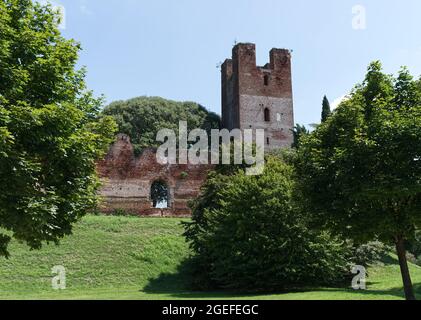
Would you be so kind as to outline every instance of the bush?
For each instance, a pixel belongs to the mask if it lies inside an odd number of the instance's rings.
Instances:
[[[348,262],[352,265],[361,265],[366,267],[373,264],[381,262],[386,255],[390,253],[393,249],[390,247],[379,241],[374,241],[366,244],[360,245],[350,245],[350,252],[351,254]]]
[[[247,176],[242,169],[231,175],[224,175],[213,171],[203,187],[201,195],[193,204],[193,221],[185,224],[185,235],[195,254],[194,259],[196,286],[202,289],[221,288],[255,291],[281,290],[314,285],[331,285],[342,281],[347,274],[347,248],[342,242],[325,232],[312,232],[307,225],[307,215],[296,208],[294,201],[294,185],[292,168],[276,157],[269,157],[263,174],[259,176]]]
[[[415,236],[406,243],[407,250],[409,251],[411,256],[414,258],[410,261],[420,266],[421,266],[421,231],[416,229]]]
[[[116,209],[112,212],[112,216],[116,216],[127,217],[133,215],[124,209],[118,208]]]

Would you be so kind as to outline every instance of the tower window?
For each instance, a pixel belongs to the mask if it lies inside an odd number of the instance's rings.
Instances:
[[[270,145],[270,138],[268,136],[267,141],[267,145]]]
[[[264,78],[264,85],[267,86],[269,85],[269,75],[265,75]]]
[[[264,118],[265,122],[270,122],[270,110],[267,108],[265,108],[264,113]]]

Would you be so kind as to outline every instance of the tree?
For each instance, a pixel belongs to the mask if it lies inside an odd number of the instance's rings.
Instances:
[[[326,121],[331,114],[332,113],[331,110],[330,104],[328,99],[325,94],[323,99],[322,108],[322,114],[321,119],[322,123]]]
[[[339,283],[347,274],[347,263],[342,243],[325,232],[314,232],[307,227],[307,213],[299,211],[294,203],[294,183],[292,167],[275,156],[269,156],[263,174],[259,176],[247,176],[242,169],[222,174],[218,170],[211,172],[198,199],[193,202],[193,217],[191,222],[185,224],[186,230],[185,235],[194,253],[193,262],[196,286],[202,289],[212,289],[223,288],[254,291],[279,290],[315,285],[330,285]]]
[[[413,80],[406,67],[401,70],[397,78],[384,74],[380,62],[373,62],[369,67],[364,83],[356,86],[349,99],[341,103],[336,112],[310,135],[303,139],[297,160],[297,171],[300,177],[300,188],[308,200],[307,204],[311,209],[317,222],[356,240],[373,240],[378,239],[394,244],[399,259],[406,299],[415,299],[406,258],[405,240],[413,239],[416,227],[420,226],[421,212],[421,82]]]
[[[0,227],[3,231],[0,235],[0,255],[9,256],[8,245],[12,237],[25,242],[33,249],[39,249],[44,241],[57,243],[63,236],[71,234],[73,224],[87,212],[95,207],[98,182],[95,172],[95,162],[106,150],[114,135],[116,123],[110,118],[97,116],[103,99],[95,99],[87,89],[84,80],[86,70],[76,70],[76,65],[80,45],[73,40],[67,40],[62,37],[58,29],[59,15],[49,6],[44,6],[30,0],[0,0],[0,7]]]
[[[119,127],[119,131],[130,136],[135,149],[136,154],[140,153],[142,149],[150,147],[157,147],[161,144],[156,141],[156,136],[159,130],[166,128],[178,132],[179,125],[179,121],[187,121],[188,125],[190,129],[202,128],[210,134],[211,129],[219,129],[220,125],[220,118],[217,114],[210,112],[200,105],[193,102],[177,102],[157,97],[138,97],[125,101],[117,101],[112,103],[104,109],[103,114],[111,116],[115,119]]]
[[[309,130],[303,125],[298,124],[294,127],[293,131],[294,143],[293,141],[292,148],[298,149],[300,145],[300,142],[303,136],[309,133]]]

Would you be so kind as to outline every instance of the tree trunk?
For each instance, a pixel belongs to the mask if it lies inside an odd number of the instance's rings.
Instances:
[[[414,293],[413,287],[409,271],[406,255],[405,243],[403,237],[399,236],[396,239],[396,249],[399,260],[400,267],[403,283],[406,300],[416,300]]]

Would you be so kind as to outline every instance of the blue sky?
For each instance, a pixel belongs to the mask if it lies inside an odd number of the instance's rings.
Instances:
[[[52,2],[64,6],[66,18],[63,35],[81,42],[83,49],[80,58],[80,64],[88,68],[88,85],[97,95],[104,94],[108,102],[142,95],[157,96],[183,101],[195,101],[220,114],[220,72],[216,65],[230,56],[234,42],[256,42],[258,64],[263,65],[268,61],[269,50],[273,47],[293,49],[293,84],[296,122],[303,124],[319,122],[322,98],[325,93],[331,102],[348,93],[357,82],[362,82],[369,61],[382,60],[386,73],[396,73],[401,65],[406,65],[417,78],[421,73],[421,0],[367,0],[363,1],[347,0],[193,0],[57,0]],[[357,30],[352,27],[356,16],[351,10],[355,5],[362,5],[366,11],[366,28]]]

